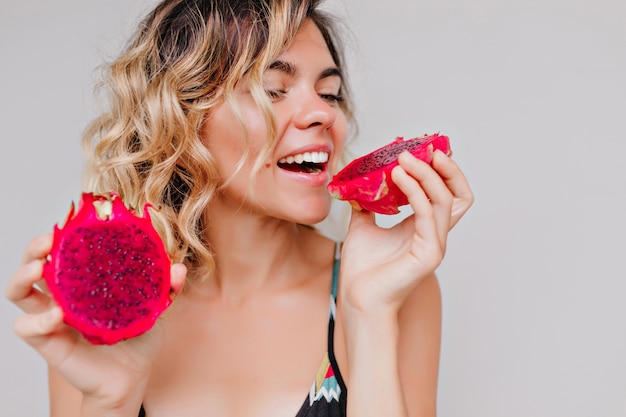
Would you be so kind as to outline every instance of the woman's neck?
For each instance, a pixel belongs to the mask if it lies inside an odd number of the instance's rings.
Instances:
[[[215,256],[216,266],[215,274],[207,281],[206,289],[213,296],[228,299],[233,302],[239,302],[251,294],[290,284],[302,276],[305,271],[318,267],[320,262],[328,261],[329,257],[321,247],[326,246],[320,243],[325,238],[309,227],[273,218],[263,217],[242,210],[236,213],[230,212],[224,216],[218,216],[211,210],[211,217],[205,220],[205,234]]]

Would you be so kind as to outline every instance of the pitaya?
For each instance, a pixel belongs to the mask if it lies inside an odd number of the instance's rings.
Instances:
[[[83,193],[76,214],[73,202],[63,229],[55,225],[52,249],[44,266],[43,275],[52,297],[63,310],[65,323],[77,329],[93,344],[112,344],[142,334],[151,328],[159,316],[171,304],[170,287],[170,260],[162,241],[152,225],[148,211],[150,204],[144,206],[142,218],[129,210],[118,195],[112,192],[104,194]]]
[[[406,140],[402,137],[398,137],[392,142],[372,152],[354,160],[334,176],[328,187],[330,194],[335,198],[348,201],[354,208],[367,210],[382,214],[395,214],[399,212],[398,207],[409,204],[406,196],[391,179],[391,171],[398,163],[398,155],[406,150],[416,157],[428,163],[432,160],[432,152],[438,149],[449,155],[451,151],[448,137],[436,133]]]

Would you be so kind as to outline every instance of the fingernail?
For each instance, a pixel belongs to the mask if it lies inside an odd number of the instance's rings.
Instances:
[[[448,154],[447,154],[442,151],[438,149],[434,152],[434,157],[439,159],[443,161],[444,160],[449,160],[450,158],[451,152]]]
[[[403,158],[405,158],[412,157],[412,156],[409,151],[405,150],[398,155],[398,159]]]

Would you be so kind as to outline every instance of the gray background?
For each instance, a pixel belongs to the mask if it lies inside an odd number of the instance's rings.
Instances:
[[[326,4],[344,17],[353,32],[347,40],[362,132],[353,152],[367,152],[400,135],[408,137],[437,130],[451,137],[455,159],[463,166],[476,194],[476,204],[452,233],[447,258],[439,271],[444,297],[444,327],[439,401],[440,417],[626,417],[626,219],[626,3],[622,0],[329,0]],[[18,266],[23,246],[34,235],[45,232],[64,217],[70,202],[78,197],[83,159],[78,139],[88,119],[96,112],[91,93],[97,65],[117,52],[133,24],[150,3],[137,0],[0,0],[0,119],[3,145],[1,169],[2,194],[0,283],[4,286]],[[12,322],[19,312],[3,298],[0,303],[0,417],[43,416],[48,412],[44,361],[12,333]]]

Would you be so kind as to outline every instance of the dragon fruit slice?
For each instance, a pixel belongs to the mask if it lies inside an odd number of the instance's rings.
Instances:
[[[451,151],[448,137],[436,133],[406,140],[402,137],[398,137],[392,142],[351,162],[334,176],[328,187],[330,194],[336,199],[349,201],[353,207],[383,214],[394,214],[399,213],[398,207],[409,204],[406,196],[391,179],[391,171],[398,163],[398,155],[406,150],[416,157],[428,163],[432,160],[432,152],[438,149],[449,155]]]
[[[162,240],[153,227],[148,213],[149,203],[144,206],[143,217],[139,217],[125,206],[121,198],[115,193],[99,194],[83,193],[76,213],[73,202],[63,229],[55,225],[52,250],[44,266],[43,275],[52,297],[63,310],[65,323],[77,329],[93,344],[113,344],[139,335],[149,330],[163,311],[170,305],[170,261]]]

